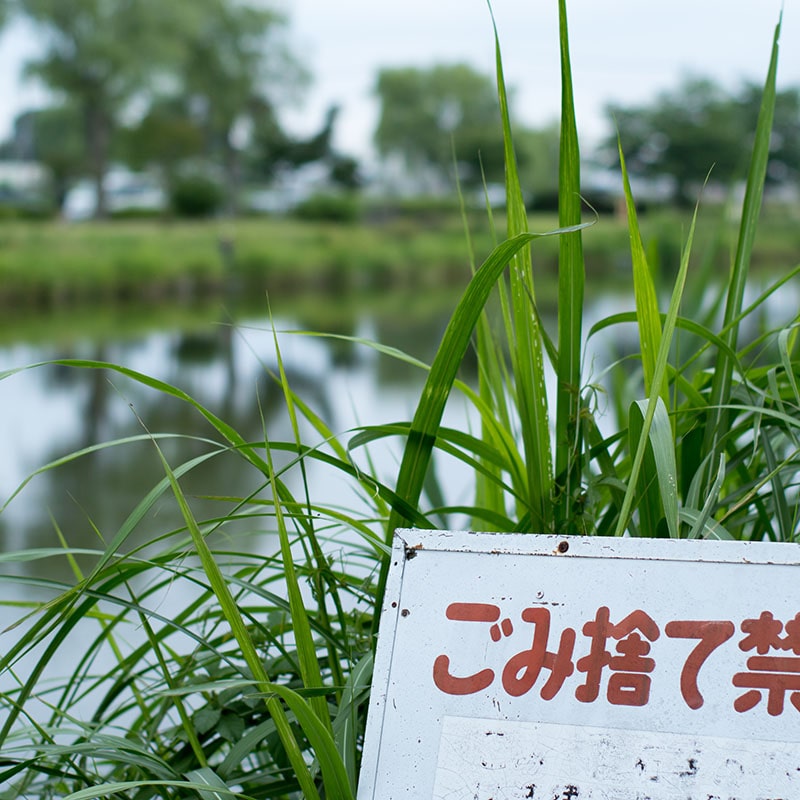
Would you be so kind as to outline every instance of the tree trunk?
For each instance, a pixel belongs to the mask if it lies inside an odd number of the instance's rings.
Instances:
[[[690,193],[688,180],[680,176],[676,176],[676,184],[675,188],[674,201],[679,208],[684,209],[690,209],[695,205],[697,198],[693,198]]]
[[[105,177],[108,170],[108,165],[110,142],[110,124],[108,115],[100,103],[89,102],[85,110],[85,121],[87,133],[89,164],[96,192],[96,205],[94,215],[95,219],[102,219],[108,217],[108,202],[105,185]]]
[[[239,183],[240,173],[239,153],[236,147],[230,140],[230,131],[224,141],[224,161],[225,179],[226,211],[228,215],[234,217],[238,215],[239,209]]]

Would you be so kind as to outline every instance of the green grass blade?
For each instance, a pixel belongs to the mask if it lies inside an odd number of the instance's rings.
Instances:
[[[260,656],[229,587],[193,515],[175,475],[157,444],[153,442],[183,516],[205,573],[244,658],[260,690],[267,695],[266,706],[275,723],[280,739],[298,782],[308,800],[319,800],[319,796],[307,766],[301,749],[295,737],[283,707],[272,692],[275,687],[270,680]]]
[[[54,460],[38,468],[29,474],[15,489],[0,508],[0,514],[4,511],[15,497],[37,476],[88,455],[113,447],[155,439],[174,438],[179,439],[187,437],[173,434],[155,434],[149,435],[143,434],[104,442],[75,451],[66,456]],[[190,437],[194,440],[218,447],[220,443],[198,437]]]
[[[703,515],[693,510],[682,508],[680,511],[680,520],[692,526],[692,530],[698,529],[697,535],[705,539],[734,541],[734,536],[723,525],[712,518],[703,518]]]
[[[373,670],[373,656],[370,651],[354,666],[348,679],[333,725],[336,746],[342,757],[352,792],[356,791],[358,778],[359,740],[360,733],[359,708],[368,701]]]
[[[229,797],[230,793],[228,787],[222,779],[209,767],[205,767],[187,772],[185,776],[191,783],[206,785],[210,788],[206,790],[197,790],[200,797],[204,800],[221,800],[225,797]]]
[[[572,504],[580,490],[582,445],[580,428],[582,327],[585,272],[581,232],[577,231],[559,238],[558,338],[555,452],[555,512],[557,529],[571,533],[577,532],[577,527],[570,521]],[[567,19],[566,0],[559,0],[559,17],[562,93],[559,168],[559,227],[567,227],[579,224],[581,220],[580,154],[575,114]]]
[[[197,737],[196,731],[191,721],[191,716],[180,696],[176,694],[171,697],[181,722],[183,731],[198,762],[203,769],[209,769],[205,754]],[[163,652],[162,646],[145,614],[140,611],[139,618],[153,652],[156,656],[159,665],[166,685],[171,689],[177,688],[173,679],[168,661]],[[131,598],[135,603],[135,599],[132,589],[127,585]]]
[[[323,685],[316,649],[295,569],[289,536],[281,504],[266,428],[264,432],[270,483],[272,487],[282,557],[292,613],[292,622],[301,670],[305,688],[318,689]],[[301,459],[300,466],[302,481],[304,487],[308,524],[303,526],[304,538],[310,545],[317,567],[314,571],[315,593],[317,597],[319,611],[323,624],[327,626],[326,588],[323,577],[328,566],[314,530],[305,459]],[[303,446],[292,392],[287,378],[277,334],[273,325],[273,339],[278,362],[280,381],[290,418],[294,439],[299,451]],[[326,698],[322,695],[311,698],[311,704],[321,721],[329,730],[331,725]],[[329,649],[329,659],[335,684],[343,684],[343,678],[339,665],[339,659],[333,651]],[[334,582],[330,587],[333,603],[339,605],[336,586]]]
[[[478,321],[475,334],[475,345],[478,367],[478,393],[479,405],[494,410],[494,414],[481,416],[481,439],[488,444],[493,443],[498,423],[503,422],[506,430],[510,430],[510,419],[508,411],[506,388],[509,384],[506,361],[500,342],[494,334],[489,314],[484,310]],[[497,466],[481,462],[481,469],[475,472],[475,504],[492,514],[500,514],[505,508],[505,497],[501,487],[502,477]],[[472,239],[470,235],[465,199],[459,184],[459,197],[462,222],[466,235],[472,275],[477,268]],[[487,216],[494,243],[496,245],[495,224],[482,162],[481,168]],[[473,520],[471,527],[478,527],[478,520]],[[489,524],[488,530],[502,530]],[[501,307],[506,308],[505,299],[501,299]],[[502,284],[497,287],[499,292],[504,289]]]
[[[716,520],[712,520],[712,514],[725,478],[725,456],[723,452],[720,456],[717,472],[711,491],[708,495],[699,514],[693,521],[688,537],[691,539],[699,537],[719,536]]]
[[[166,788],[181,789],[202,794],[209,792],[208,785],[205,780],[197,781],[190,780],[182,781],[177,780],[165,781],[142,780],[138,781],[121,781],[102,784],[65,795],[63,800],[95,800],[112,797],[118,794],[134,790]],[[242,798],[241,794],[228,789],[216,788],[213,794],[220,798]],[[149,792],[143,795],[139,794],[134,796],[156,797],[160,796]],[[212,796],[207,793],[206,797]]]
[[[507,266],[509,259],[534,238],[535,234],[522,234],[498,245],[472,278],[447,327],[431,368],[412,422],[398,477],[396,494],[413,508],[417,505],[430,459],[433,444],[458,368],[469,345],[475,325],[494,285]],[[387,542],[391,541],[394,529],[401,526],[406,520],[394,511],[390,518]]]
[[[353,793],[348,775],[329,728],[322,722],[306,700],[296,692],[284,686],[273,685],[273,690],[288,706],[299,722],[313,749],[321,770],[327,797],[343,800],[353,800]]]
[[[391,542],[395,529],[409,523],[400,506],[401,502],[416,511],[444,409],[454,383],[459,366],[470,343],[473,331],[493,288],[513,256],[533,239],[569,231],[556,230],[545,234],[528,233],[520,234],[498,245],[474,275],[459,302],[446,329],[422,391],[421,398],[414,415],[398,476],[396,491],[399,502],[394,505],[387,527],[386,544]],[[384,560],[378,585],[376,607],[380,608],[388,569],[388,560]]]
[[[128,516],[113,537],[89,575],[77,585],[63,595],[48,603],[45,603],[39,611],[47,610],[54,604],[62,608],[63,613],[65,603],[73,603],[87,586],[91,585],[119,550],[122,545],[132,533],[140,521],[170,486],[168,478],[164,478],[142,499]],[[179,477],[218,453],[206,453],[175,468],[174,473]],[[73,458],[68,457],[52,464],[65,463]],[[44,470],[37,470],[36,474]],[[26,479],[22,486],[30,479]]]
[[[787,492],[781,475],[781,471],[769,436],[765,435],[761,439],[761,448],[765,458],[765,464],[771,476],[773,503],[773,515],[776,519],[778,532],[777,541],[791,541],[793,528],[792,513],[787,500]]]
[[[281,495],[275,475],[269,446],[267,446],[267,461],[270,469],[269,476],[273,494],[273,502],[278,530],[281,554],[291,612],[291,622],[294,633],[301,673],[305,688],[317,689],[322,687],[322,679],[314,641],[295,568],[290,539],[282,506]],[[321,723],[330,729],[330,720],[327,710],[327,704],[324,695],[311,698],[311,703]]]
[[[658,522],[664,517],[670,538],[679,538],[678,519],[678,479],[672,428],[666,407],[659,396],[649,431],[649,441],[645,443],[646,453],[639,480],[640,490],[640,536],[655,537],[658,532]],[[632,404],[629,416],[629,428],[631,440],[631,451],[635,452],[639,446],[648,402],[639,400]]]
[[[738,358],[737,354],[729,348],[723,339],[708,328],[694,320],[681,316],[676,319],[676,327],[696,335],[721,349],[725,349],[734,360]],[[589,336],[592,337],[601,331],[613,326],[625,323],[637,323],[637,311],[615,313],[603,318],[593,325],[589,332]],[[683,370],[693,361],[690,359],[681,366]],[[661,323],[665,322],[666,314],[660,314]]]
[[[505,269],[510,259],[534,238],[537,234],[520,234],[497,246],[471,280],[446,329],[432,365],[413,419],[398,478],[396,493],[411,506],[416,506],[423,485],[430,458],[432,447],[458,368],[469,345],[475,325],[493,287]],[[393,530],[405,521],[394,512],[390,521],[388,537],[390,541]]]
[[[795,335],[800,326],[794,325],[790,328],[785,328],[780,331],[778,337],[778,345],[781,362],[787,381],[791,389],[797,409],[800,409],[800,387],[792,363],[792,359],[790,339]]]
[[[729,282],[724,319],[725,330],[724,338],[732,350],[737,350],[740,315],[762,200],[770,147],[771,134],[776,100],[776,79],[779,43],[782,20],[780,19],[775,29],[769,67],[758,117],[752,156],[748,173],[735,257]],[[704,440],[704,452],[712,454],[711,462],[716,463],[720,450],[720,440],[726,428],[727,414],[724,407],[730,400],[733,381],[734,364],[725,353],[719,353],[715,367],[709,404],[710,412],[707,419]]]
[[[632,261],[634,293],[636,308],[636,318],[639,330],[645,395],[650,395],[662,333],[655,286],[642,241],[637,213],[621,143],[618,137],[618,149],[623,179]],[[658,388],[659,395],[667,408],[669,407],[669,398],[666,381]]]
[[[682,253],[681,262],[666,317],[653,377],[653,381],[649,395],[642,425],[641,437],[633,457],[633,461],[627,487],[616,525],[615,536],[622,536],[628,526],[636,491],[639,474],[645,456],[652,423],[660,398],[659,388],[665,378],[672,339],[676,326],[679,310],[688,272],[689,261],[696,225],[698,210],[696,206],[693,216],[687,240]]]
[[[511,320],[506,322],[521,437],[523,443],[527,473],[527,499],[525,511],[530,514],[532,529],[537,532],[550,532],[554,529],[553,488],[553,471],[550,438],[550,424],[541,337],[537,318],[530,308],[535,299],[530,242],[526,242],[510,259]],[[495,26],[495,45],[497,84],[501,115],[505,157],[507,233],[510,238],[526,233],[529,228],[517,167],[498,34]]]

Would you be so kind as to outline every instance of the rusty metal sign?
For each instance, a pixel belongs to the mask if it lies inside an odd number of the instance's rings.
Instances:
[[[404,530],[397,533],[381,622],[358,799],[363,800],[706,800],[789,800],[800,795],[800,546],[790,544],[592,538]]]

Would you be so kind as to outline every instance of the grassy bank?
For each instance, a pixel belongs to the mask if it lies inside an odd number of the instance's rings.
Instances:
[[[309,224],[264,219],[219,223],[110,222],[95,224],[11,223],[0,226],[0,304],[42,307],[102,301],[186,299],[216,293],[236,282],[259,287],[299,290],[402,281],[420,265],[434,265],[440,273],[463,263],[464,235],[459,230],[410,233],[406,230]],[[426,271],[420,267],[417,275],[424,280]]]
[[[414,289],[445,285],[463,285],[469,274],[467,248],[461,220],[455,214],[438,217],[434,226],[423,218],[347,226],[270,218],[196,223],[126,221],[73,224],[60,223],[4,222],[0,226],[0,308],[44,310],[76,305],[174,302],[209,297],[236,287],[285,292]],[[595,277],[624,278],[630,270],[629,234],[625,220],[605,216],[584,235],[587,272]],[[800,250],[800,228],[792,214],[781,208],[765,214],[753,255],[754,268],[782,269],[791,263],[792,254]],[[640,222],[657,266],[669,277],[677,272],[682,233],[690,220],[677,212],[662,211],[649,214]],[[718,274],[724,275],[730,260],[735,226],[726,221],[720,208],[703,209],[695,253],[712,259]],[[558,268],[558,241],[548,237],[533,246],[534,267],[542,292],[555,285]],[[470,225],[475,256],[482,261],[495,245],[485,214]],[[548,231],[557,225],[555,217],[541,215],[530,218],[531,230]]]

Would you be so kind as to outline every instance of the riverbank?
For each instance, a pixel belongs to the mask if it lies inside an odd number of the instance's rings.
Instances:
[[[0,225],[0,310],[51,311],[75,306],[173,302],[196,300],[226,292],[322,292],[383,291],[389,288],[422,290],[465,282],[469,274],[469,250],[460,218],[453,215],[430,221],[410,219],[348,225],[265,218],[201,222],[116,221],[103,223],[5,222]],[[625,221],[603,216],[584,236],[587,269],[594,274],[623,279],[629,275],[629,242]],[[785,214],[766,214],[754,254],[754,268],[764,264],[779,270],[794,265],[800,248],[800,233],[796,221]],[[677,212],[664,212],[643,218],[643,233],[660,268],[668,275],[677,267],[683,226]],[[726,270],[731,245],[718,209],[702,212],[711,219],[699,228],[706,236],[695,244],[697,259],[713,260],[716,270]],[[557,236],[536,241],[533,255],[536,271],[545,286],[556,274],[558,243]],[[472,249],[479,264],[490,251],[494,241],[486,215],[476,215],[471,224]],[[531,219],[531,229],[546,232],[558,226],[555,217],[542,215]]]

